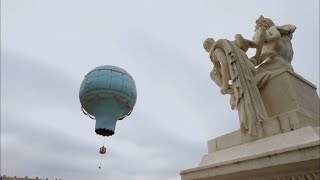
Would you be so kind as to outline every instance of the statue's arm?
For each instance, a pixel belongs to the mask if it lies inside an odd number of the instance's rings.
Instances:
[[[279,26],[275,26],[278,31],[282,34],[285,35],[291,34],[296,30],[296,26],[291,24],[286,24],[288,25]]]
[[[266,35],[265,40],[267,42],[273,41],[274,40],[280,39],[281,35],[281,34],[277,29],[275,26],[273,26],[269,28]]]
[[[214,53],[214,49],[213,51],[212,47],[209,53],[211,62],[213,63],[213,68],[210,74],[211,79],[220,87],[221,87],[223,82],[222,82],[221,65],[216,56]]]
[[[221,69],[218,69],[214,66],[211,72],[210,71],[210,76],[212,80],[216,83],[218,87],[221,87],[223,82],[222,81],[222,76],[220,70]]]
[[[232,42],[242,50],[245,52],[247,52],[248,48],[257,48],[257,44],[253,41],[243,38],[241,34],[236,34],[235,36],[235,40]]]
[[[294,33],[296,29],[296,26],[291,24],[286,24],[288,25],[279,26],[275,26],[277,30],[282,34],[280,35],[288,35],[290,38],[291,40],[292,38],[293,31]]]
[[[245,52],[247,52],[248,48],[253,48],[261,50],[261,46],[259,49],[259,45],[258,43],[262,40],[258,37],[261,36],[261,33],[257,35],[257,33],[253,36],[252,40],[244,39],[241,34],[236,34],[235,37],[236,40],[234,42],[239,48]],[[250,62],[254,64],[255,66],[258,65],[258,59],[260,59],[256,57],[258,57],[257,55],[250,59]],[[262,39],[263,40],[264,42],[264,39]],[[261,63],[260,60],[259,62]]]
[[[258,47],[257,43],[256,43],[253,41],[246,39],[245,40],[246,42],[250,48],[257,48]]]

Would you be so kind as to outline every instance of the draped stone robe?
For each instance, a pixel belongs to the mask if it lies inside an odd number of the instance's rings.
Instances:
[[[212,53],[216,48],[219,48],[223,50],[226,56],[229,68],[230,75],[232,84],[230,85],[233,89],[233,94],[231,94],[231,103],[234,105],[238,112],[240,123],[240,128],[242,132],[251,135],[257,135],[257,123],[267,119],[267,113],[257,86],[256,85],[254,79],[254,67],[249,60],[247,56],[244,51],[243,51],[233,43],[225,39],[221,39],[214,43],[211,49]],[[213,52],[213,58],[217,58]]]

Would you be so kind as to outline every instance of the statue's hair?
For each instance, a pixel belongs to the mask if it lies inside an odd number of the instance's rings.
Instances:
[[[275,25],[273,21],[269,18],[266,18],[261,15],[256,21],[256,29],[260,26],[258,25],[263,25],[264,27],[268,27],[268,28]]]
[[[208,38],[203,42],[203,46],[206,51],[209,52],[212,46],[215,42],[213,38]]]

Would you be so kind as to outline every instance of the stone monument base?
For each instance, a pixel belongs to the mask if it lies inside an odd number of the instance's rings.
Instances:
[[[309,180],[318,180],[320,171],[320,160],[319,162],[320,154],[319,127],[309,127],[311,126],[276,135],[250,142],[228,148],[209,153],[203,157],[198,167],[181,171],[181,176],[182,180],[240,180],[244,179],[257,180]]]
[[[319,101],[315,86],[297,74],[285,68],[268,73],[268,81],[259,87],[260,93],[268,114],[269,118],[256,124],[258,136],[251,136],[243,134],[239,130],[208,141],[208,154],[204,155],[198,167],[181,171],[181,176],[182,180],[240,180],[244,179],[255,180],[320,180],[320,150],[319,127],[319,110],[320,106]]]

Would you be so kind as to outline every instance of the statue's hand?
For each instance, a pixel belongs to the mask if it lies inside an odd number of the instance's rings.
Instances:
[[[234,110],[236,108],[236,104],[232,102],[230,102],[231,109]]]
[[[254,57],[256,56],[252,57],[248,60],[255,66],[259,65],[258,64],[258,61],[256,57]]]
[[[231,87],[233,86],[227,85],[222,85],[220,90],[221,94],[225,95],[226,94],[233,94],[234,92],[233,88]]]
[[[231,88],[227,89],[227,92],[225,93],[230,94],[234,94],[234,90]]]
[[[235,98],[234,94],[230,94],[230,105],[232,110],[236,109]]]
[[[247,51],[249,47],[248,43],[246,41],[241,34],[236,34],[235,36],[235,40],[234,42],[236,45],[237,46],[242,50],[245,52],[247,52]]]

